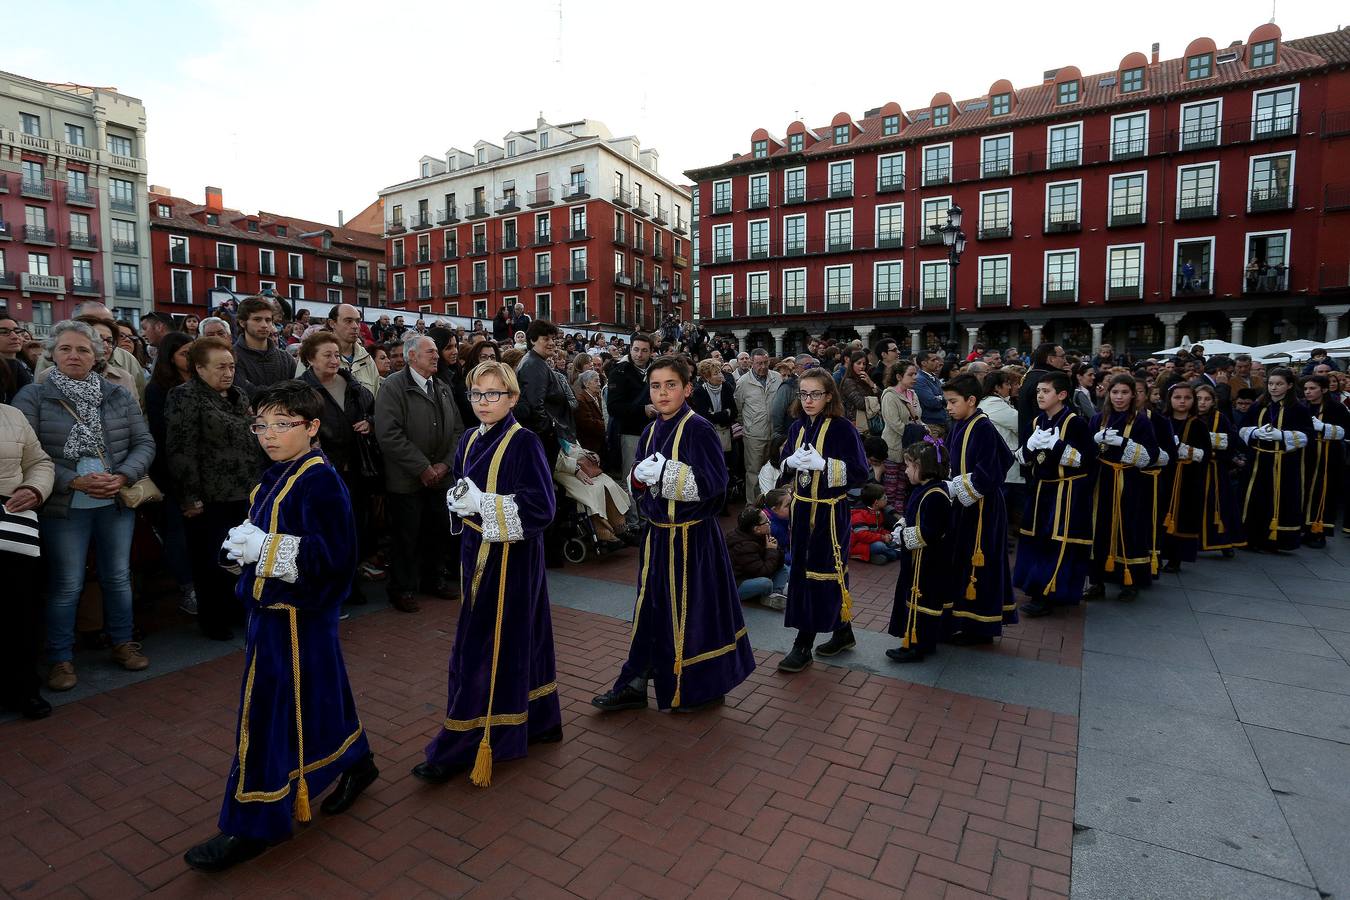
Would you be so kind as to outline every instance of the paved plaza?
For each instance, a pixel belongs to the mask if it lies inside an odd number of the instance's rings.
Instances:
[[[1011,628],[993,648],[946,649],[918,666],[895,667],[882,654],[895,641],[884,635],[897,567],[853,566],[859,648],[790,678],[773,668],[792,642],[778,614],[752,607],[745,611],[760,668],[720,708],[682,717],[650,711],[599,715],[588,699],[608,686],[624,656],[636,576],[634,551],[550,574],[565,740],[495,769],[492,787],[426,786],[408,774],[443,714],[446,663],[459,606],[427,599],[412,617],[384,608],[378,592],[341,628],[352,684],[383,775],[348,814],[299,827],[295,838],[248,865],[216,877],[191,872],[180,860],[184,849],[212,835],[231,753],[242,654],[239,645],[209,645],[169,614],[145,643],[154,668],[132,677],[90,653],[76,661],[83,681],[45,722],[0,722],[0,894],[18,897],[243,896],[795,897],[1350,898],[1350,862],[1343,850],[1350,798],[1350,540],[1337,538],[1326,551],[1203,560],[1127,605],[1111,600]]]

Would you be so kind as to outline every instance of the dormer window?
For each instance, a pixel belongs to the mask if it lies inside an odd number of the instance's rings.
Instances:
[[[486,162],[486,148],[479,148],[477,151],[477,163],[481,165]]]
[[[424,178],[430,176],[430,163],[425,161],[421,163],[420,172],[420,176]]]
[[[218,214],[214,213],[207,213],[206,218],[206,223],[209,225],[219,225],[219,218]]]
[[[1186,80],[1194,80],[1208,77],[1212,74],[1213,62],[1213,54],[1207,53],[1188,57],[1186,61]]]
[[[1009,114],[1011,105],[1011,95],[1008,93],[1001,93],[991,97],[991,116],[1001,116]]]
[[[1143,66],[1122,70],[1120,78],[1120,93],[1131,93],[1143,90],[1144,72]]]
[[[1074,80],[1062,82],[1057,85],[1057,103],[1061,105],[1076,103],[1079,99],[1080,83],[1077,79]]]
[[[848,144],[850,128],[848,125],[839,125],[834,127],[833,138],[833,143],[836,145]]]
[[[509,157],[514,157],[517,152],[517,141],[513,139],[506,142],[506,155]]]
[[[900,128],[899,115],[890,115],[883,118],[883,136],[889,136],[898,135]]]
[[[788,148],[790,152],[802,152],[804,145],[804,137],[801,133],[797,133],[788,136]]]
[[[171,207],[166,204],[159,204],[157,207],[159,217],[164,218],[169,218],[171,215]]]
[[[538,138],[539,147],[541,150],[549,148],[549,140],[550,136],[548,132],[544,131],[539,133]]]
[[[1250,69],[1267,67],[1273,65],[1276,60],[1276,40],[1267,40],[1251,45]]]
[[[249,220],[247,223],[247,231],[255,233],[259,231],[259,225],[257,221]]]
[[[752,143],[753,158],[758,159],[766,158],[768,154],[768,144],[767,140],[757,140]]]
[[[946,105],[942,105],[933,108],[932,113],[932,122],[934,127],[944,126],[950,124],[950,106]]]
[[[286,237],[288,232],[288,227],[284,225],[278,225],[276,228],[276,232],[277,236],[282,237]]]

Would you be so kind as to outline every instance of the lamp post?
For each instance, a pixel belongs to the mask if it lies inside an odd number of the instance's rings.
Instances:
[[[956,280],[956,271],[965,248],[966,236],[961,230],[963,212],[959,206],[953,205],[948,209],[946,224],[929,226],[932,231],[941,236],[943,244],[948,250],[949,274],[948,299],[949,315],[947,341],[950,350],[955,351],[959,346],[956,334],[957,325]]]

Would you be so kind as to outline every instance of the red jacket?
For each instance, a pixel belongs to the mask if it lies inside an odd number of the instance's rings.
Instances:
[[[866,561],[870,561],[870,546],[873,542],[890,540],[891,532],[884,528],[883,513],[875,510],[863,508],[855,508],[851,512],[850,558]]]

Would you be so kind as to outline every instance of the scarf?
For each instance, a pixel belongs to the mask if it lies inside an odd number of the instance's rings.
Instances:
[[[705,392],[709,398],[712,414],[716,414],[722,412],[721,391],[720,384],[716,389],[711,385],[706,382],[703,385]]]
[[[48,377],[48,383],[60,392],[74,409],[76,421],[63,447],[63,455],[65,459],[77,460],[84,456],[102,458],[106,447],[101,418],[101,405],[104,399],[101,378],[92,372],[83,380],[75,380],[53,369]]]

